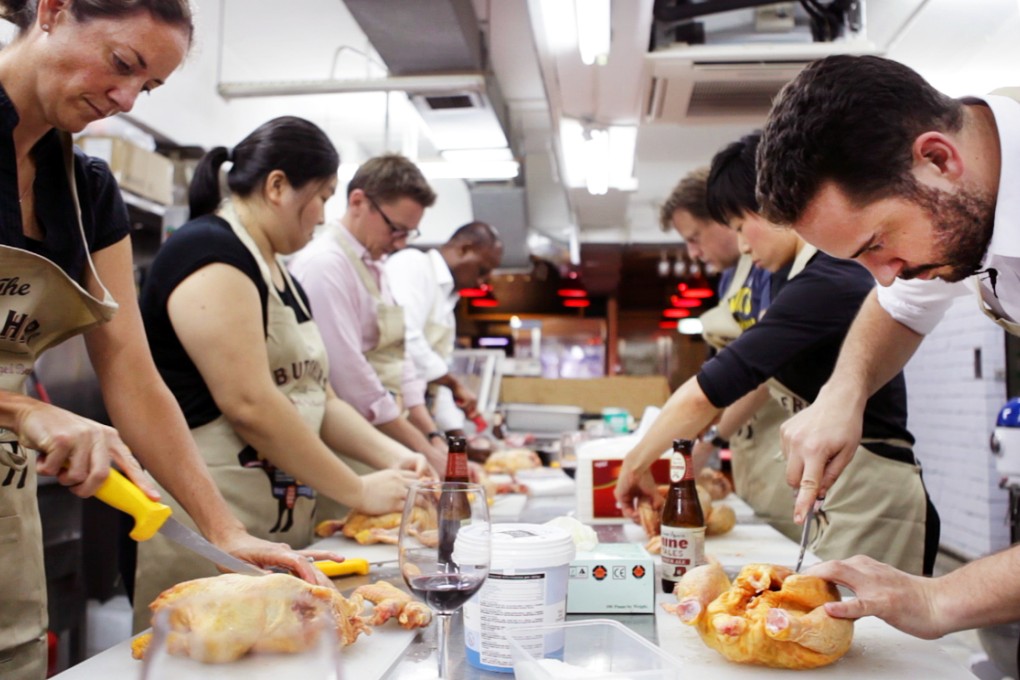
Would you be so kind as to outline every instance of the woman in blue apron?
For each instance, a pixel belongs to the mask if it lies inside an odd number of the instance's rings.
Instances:
[[[289,275],[281,257],[304,247],[324,217],[325,205],[336,189],[339,156],[322,129],[297,117],[280,117],[263,124],[228,153],[222,146],[212,150],[198,163],[190,190],[192,220],[173,234],[154,259],[141,296],[142,315],[156,364],[183,410],[199,449],[231,509],[254,535],[302,548],[311,543],[317,492],[372,515],[401,510],[409,483],[428,468],[425,459],[381,433],[331,390],[326,350],[302,289]],[[139,545],[135,600],[135,628],[145,628],[151,616],[147,606],[163,589],[182,581],[216,574],[215,567],[202,559],[175,555],[174,545],[158,536]],[[335,455],[342,453],[380,470],[359,476]],[[229,159],[232,164],[227,177],[230,199],[220,202],[219,169]]]
[[[136,303],[127,214],[108,166],[73,149],[68,135],[101,118],[131,109],[138,94],[161,85],[179,65],[189,47],[193,27],[187,0],[138,0],[132,4],[121,1],[28,0],[0,2],[0,13],[21,29],[17,38],[0,52],[0,429],[0,676],[6,680],[41,680],[46,675],[46,591],[40,523],[36,498],[36,474],[55,475],[79,497],[93,494],[105,478],[112,460],[153,497],[158,495],[132,456],[132,451],[196,519],[206,536],[235,555],[261,564],[291,567],[310,579],[317,578],[301,556],[280,545],[253,538],[230,513],[203,464],[175,402],[156,372],[147,348]],[[78,333],[84,337],[114,429],[27,397],[22,389],[36,359],[45,350]]]

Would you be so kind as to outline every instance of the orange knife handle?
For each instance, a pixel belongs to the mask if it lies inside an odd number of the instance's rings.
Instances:
[[[320,560],[314,562],[314,566],[319,569],[328,577],[335,577],[353,574],[366,575],[370,572],[370,566],[367,560],[362,558],[349,558],[340,562],[329,560]]]
[[[151,500],[129,479],[116,470],[111,469],[109,475],[94,496],[107,504],[132,516],[136,523],[129,535],[134,541],[145,541],[152,537],[162,526],[172,513],[172,509],[167,505]]]

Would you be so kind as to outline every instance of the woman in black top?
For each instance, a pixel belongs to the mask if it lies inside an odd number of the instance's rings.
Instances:
[[[20,29],[18,37],[0,52],[0,418],[0,604],[0,674],[7,680],[39,680],[46,675],[46,608],[40,523],[35,497],[36,473],[57,476],[58,481],[83,498],[96,492],[113,461],[151,497],[158,495],[131,453],[180,501],[210,540],[239,557],[261,564],[287,567],[312,580],[318,577],[303,558],[284,546],[252,538],[229,511],[200,458],[177,405],[159,377],[148,352],[137,307],[126,211],[107,165],[73,150],[68,133],[79,132],[90,122],[131,109],[137,96],[162,84],[179,65],[190,45],[193,28],[188,0],[4,0],[0,12]],[[22,387],[38,355],[74,334],[83,334],[114,429],[26,396]]]

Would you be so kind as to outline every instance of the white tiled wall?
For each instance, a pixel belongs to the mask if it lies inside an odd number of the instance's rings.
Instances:
[[[957,299],[943,321],[925,340],[904,371],[908,387],[909,427],[917,440],[916,453],[923,467],[926,485],[942,520],[941,544],[969,559],[1003,548],[1010,543],[1006,521],[1008,494],[997,486],[999,481],[988,444],[998,412],[1006,400],[1004,332],[979,311],[973,297]],[[975,348],[981,349],[981,378],[975,378]]]

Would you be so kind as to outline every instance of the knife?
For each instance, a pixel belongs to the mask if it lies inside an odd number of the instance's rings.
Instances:
[[[818,497],[809,508],[808,512],[804,520],[800,542],[800,547],[799,554],[794,572],[799,573],[805,554],[810,532],[810,528],[816,512],[820,509],[823,499]]]
[[[167,505],[151,500],[131,481],[115,469],[111,469],[109,475],[94,496],[101,501],[132,516],[136,523],[129,535],[133,540],[141,542],[151,539],[157,532],[167,538],[216,564],[233,572],[248,575],[259,576],[271,573],[231,555],[211,543],[195,531],[171,517],[172,509]],[[325,560],[312,563],[328,576],[339,576],[353,573],[364,574],[369,573],[369,564],[364,558],[340,561]]]

